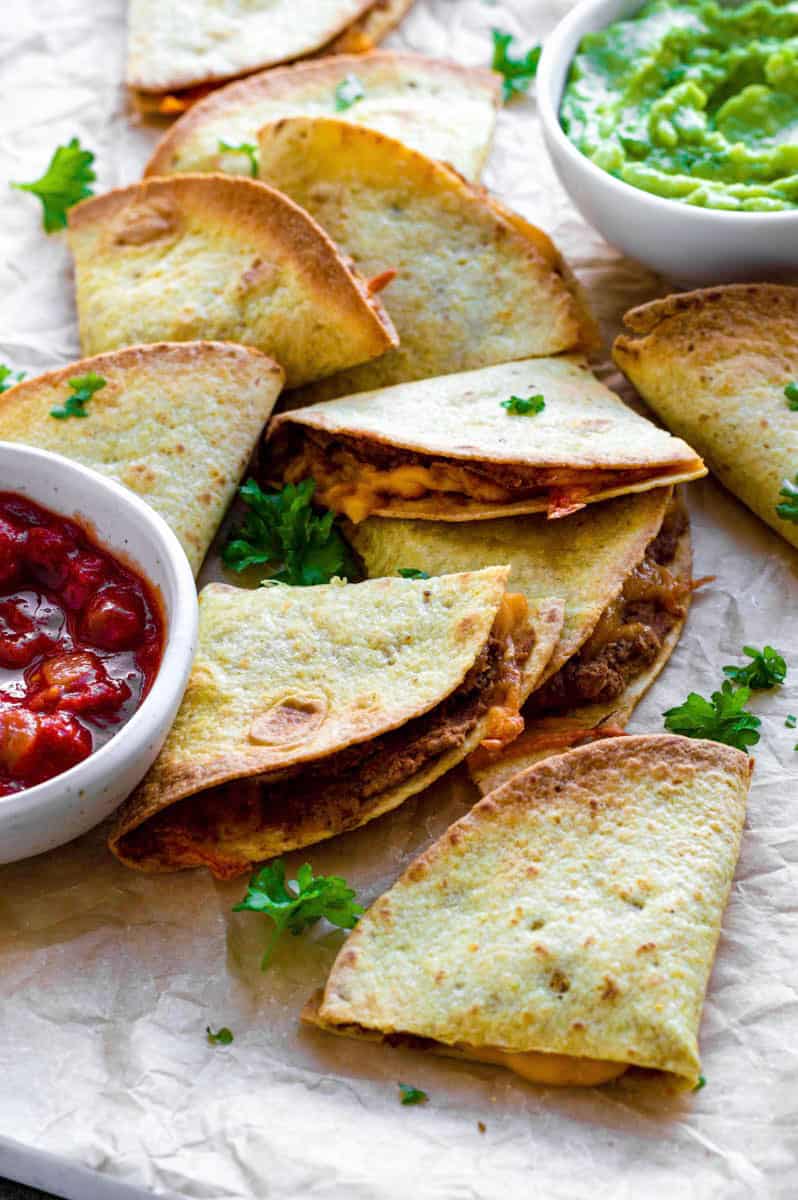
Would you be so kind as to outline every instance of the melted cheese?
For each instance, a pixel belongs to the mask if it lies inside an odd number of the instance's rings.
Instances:
[[[463,1057],[471,1060],[495,1064],[510,1070],[532,1083],[556,1086],[597,1086],[617,1078],[627,1070],[629,1064],[567,1055],[533,1051],[523,1052],[511,1052],[492,1047],[476,1047],[459,1044],[456,1048]]]
[[[479,747],[491,754],[499,753],[524,731],[524,718],[519,714],[523,698],[521,690],[522,674],[517,645],[528,631],[529,607],[525,596],[518,593],[505,593],[493,624],[492,633],[505,644],[503,669],[500,680],[496,685],[486,717],[485,731]]]
[[[674,577],[668,569],[645,557],[627,576],[620,594],[602,613],[591,635],[580,652],[582,658],[588,660],[594,657],[609,643],[633,637],[647,627],[639,622],[624,622],[623,613],[627,604],[639,602],[652,602],[675,616],[684,616],[683,598],[691,589],[691,585]]]

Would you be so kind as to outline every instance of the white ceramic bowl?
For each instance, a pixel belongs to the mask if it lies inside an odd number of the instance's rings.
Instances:
[[[545,41],[537,75],[537,96],[545,143],[561,182],[578,210],[609,242],[639,261],[679,282],[694,285],[779,277],[798,270],[798,210],[764,213],[706,209],[655,196],[614,178],[583,155],[564,133],[559,120],[560,101],[572,59],[583,36],[633,14],[641,5],[641,0],[582,0]]]
[[[137,785],[159,752],[184,694],[196,646],[198,614],[196,590],[191,568],[179,542],[162,518],[135,494],[95,472],[61,456],[22,445],[0,442],[0,490],[23,496],[65,517],[85,519],[95,540],[112,554],[116,552],[132,565],[160,592],[165,618],[164,652],[159,672],[145,700],[131,718],[104,746],[74,767],[44,783],[0,799],[0,864],[47,851],[80,835],[108,816]]]

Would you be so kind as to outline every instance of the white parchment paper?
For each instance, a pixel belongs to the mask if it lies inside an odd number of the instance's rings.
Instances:
[[[0,1175],[4,1168],[3,1137],[96,1170],[105,1179],[201,1200],[261,1200],[265,1197],[368,1200],[462,1200],[526,1197],[569,1200],[693,1200],[794,1197],[798,1192],[796,1114],[798,1107],[798,898],[798,756],[783,717],[798,708],[798,624],[795,553],[711,481],[690,487],[697,574],[717,574],[717,582],[697,595],[684,636],[667,670],[636,714],[632,730],[661,730],[662,711],[694,689],[709,694],[744,642],[776,644],[790,661],[789,686],[754,703],[764,722],[741,857],[700,1033],[707,1087],[695,1094],[673,1095],[659,1080],[624,1077],[616,1087],[584,1092],[530,1087],[505,1072],[335,1039],[298,1028],[297,1014],[309,993],[323,982],[343,934],[325,927],[284,943],[267,975],[257,969],[268,922],[230,911],[245,883],[217,884],[202,870],[151,879],[126,870],[108,855],[101,829],[52,854],[0,869]],[[3,0],[0,64],[0,360],[34,372],[78,356],[69,256],[61,239],[42,235],[37,201],[6,189],[3,180],[36,178],[56,145],[76,134],[96,152],[100,190],[135,180],[157,134],[125,110],[123,0]],[[626,307],[667,291],[666,283],[618,255],[572,211],[545,157],[531,97],[502,112],[486,181],[504,200],[551,232],[586,284],[608,340]],[[369,827],[289,858],[292,868],[309,858],[317,872],[345,874],[367,903],[388,886],[408,862],[477,797],[461,772]],[[391,44],[480,65],[489,61],[491,26],[507,27],[527,43],[545,35],[568,5],[563,0],[420,0]],[[427,1090],[431,1101],[421,1108],[399,1106],[399,1079]],[[212,1048],[204,1036],[206,1024],[235,1031],[232,1046]]]

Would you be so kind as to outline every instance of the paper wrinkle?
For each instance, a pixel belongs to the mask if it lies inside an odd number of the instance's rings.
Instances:
[[[244,892],[244,880],[218,884],[202,871],[148,878],[126,870],[106,852],[102,828],[50,855],[0,869],[0,1135],[98,1170],[109,1178],[198,1200],[260,1200],[264,1197],[365,1200],[513,1200],[533,1194],[551,1200],[721,1200],[795,1195],[798,1088],[798,888],[798,733],[782,723],[798,706],[797,554],[709,479],[690,487],[697,575],[717,574],[717,581],[698,592],[683,637],[667,669],[635,713],[631,731],[660,731],[663,711],[694,690],[706,695],[722,685],[722,665],[739,662],[742,645],[770,643],[786,651],[791,671],[784,689],[755,696],[752,707],[764,720],[743,848],[702,1024],[703,1091],[672,1095],[656,1078],[625,1077],[614,1087],[586,1092],[534,1088],[503,1071],[338,1039],[297,1025],[302,1003],[322,984],[344,935],[324,925],[280,944],[268,974],[258,970],[268,922],[230,910]],[[56,145],[76,135],[97,153],[98,191],[135,181],[155,142],[156,128],[132,120],[124,92],[124,0],[18,0],[4,8],[0,149],[10,180],[38,177]],[[567,203],[543,148],[533,97],[503,109],[485,181],[503,200],[550,232],[585,284],[608,344],[626,308],[667,292],[666,283],[604,244]],[[43,236],[36,198],[0,187],[0,361],[35,373],[78,355],[70,260],[63,238]],[[344,874],[368,903],[390,885],[403,867],[473,803],[477,796],[462,769],[377,823],[287,858],[292,871],[307,859],[317,872]],[[507,28],[528,44],[546,34],[569,6],[566,0],[419,0],[391,45],[485,66],[491,56],[491,27]],[[399,1105],[398,1079],[427,1090],[431,1102],[416,1108]],[[227,1048],[207,1045],[205,1026],[232,1028],[236,1040]],[[619,374],[605,361],[599,374],[617,386]]]

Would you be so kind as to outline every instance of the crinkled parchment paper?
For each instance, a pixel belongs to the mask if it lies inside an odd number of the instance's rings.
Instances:
[[[218,884],[201,870],[153,879],[127,871],[108,855],[100,830],[50,855],[0,869],[0,1175],[13,1171],[86,1200],[92,1188],[28,1169],[20,1144],[13,1155],[1,1139],[43,1150],[135,1187],[206,1200],[345,1197],[349,1200],[473,1200],[478,1197],[640,1200],[796,1196],[798,905],[798,756],[783,717],[798,708],[798,615],[795,553],[711,481],[690,487],[698,574],[717,574],[717,582],[698,593],[684,636],[670,666],[635,716],[635,730],[661,730],[661,712],[693,689],[709,694],[744,643],[771,642],[789,654],[790,685],[754,703],[764,721],[743,849],[700,1033],[707,1086],[697,1094],[673,1095],[657,1080],[625,1078],[615,1087],[585,1092],[530,1087],[506,1072],[363,1045],[300,1030],[296,1018],[306,996],[323,981],[343,935],[326,927],[282,944],[267,975],[257,969],[268,922],[230,911],[245,883]],[[156,134],[125,112],[123,0],[4,0],[0,54],[0,149],[4,177],[34,179],[56,145],[77,133],[97,153],[100,189],[134,181]],[[663,281],[617,255],[572,212],[544,154],[531,98],[502,112],[487,181],[506,201],[551,232],[581,275],[609,337],[626,307],[667,291]],[[62,240],[42,236],[37,202],[0,186],[0,359],[33,372],[68,360],[78,353],[68,258]],[[316,871],[344,873],[369,902],[476,797],[461,773],[372,825],[307,852]],[[500,25],[529,40],[545,35],[565,7],[547,0],[419,0],[393,44],[477,64],[487,61],[491,26]],[[431,1098],[425,1107],[400,1107],[397,1080],[423,1087]],[[206,1024],[234,1030],[232,1046],[212,1048],[204,1036]]]

